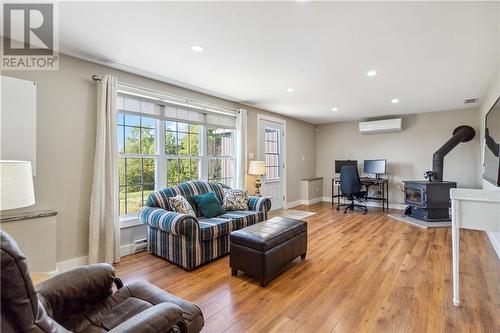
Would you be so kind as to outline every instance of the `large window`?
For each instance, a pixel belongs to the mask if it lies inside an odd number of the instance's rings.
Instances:
[[[234,138],[234,130],[230,129],[209,127],[207,129],[208,170],[208,181],[217,181],[226,184],[230,186],[234,186]]]
[[[136,115],[120,113],[118,116],[117,141],[120,158],[119,159],[119,189],[120,215],[124,215],[138,212],[144,204],[147,197],[155,188],[155,164],[156,158],[155,154],[156,120],[153,118]]]
[[[197,122],[172,118],[166,114],[160,105],[119,94],[117,132],[119,159],[119,186],[120,216],[135,215],[145,203],[149,194],[155,190],[176,185],[187,180],[202,179],[224,183],[230,186],[234,186],[235,164],[234,129],[218,127],[207,125],[198,118]]]

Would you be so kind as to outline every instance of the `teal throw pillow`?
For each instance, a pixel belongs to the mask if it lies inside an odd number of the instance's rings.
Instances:
[[[221,215],[225,213],[225,211],[216,196],[214,192],[210,192],[205,194],[192,196],[192,198],[201,212],[204,217],[209,218],[215,217]]]

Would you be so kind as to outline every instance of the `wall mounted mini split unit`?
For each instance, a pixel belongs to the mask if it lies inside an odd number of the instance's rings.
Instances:
[[[375,121],[361,122],[359,124],[359,131],[364,134],[376,133],[387,132],[402,131],[402,118],[395,118],[393,119],[379,120]]]

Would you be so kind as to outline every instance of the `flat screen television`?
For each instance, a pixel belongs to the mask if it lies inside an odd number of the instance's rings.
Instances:
[[[483,178],[496,186],[500,186],[500,159],[499,155],[500,151],[500,97],[487,114],[485,122],[484,166],[483,171]]]

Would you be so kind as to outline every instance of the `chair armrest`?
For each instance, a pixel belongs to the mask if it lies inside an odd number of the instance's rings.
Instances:
[[[37,285],[40,300],[44,305],[48,315],[58,321],[62,319],[66,319],[73,315],[80,313],[90,308],[112,294],[112,288],[115,277],[115,270],[111,265],[105,264],[94,264],[77,268],[57,275]]]
[[[141,222],[164,231],[173,233],[174,235],[181,236],[192,237],[195,233],[199,234],[200,230],[199,224],[197,218],[193,216],[170,211],[165,210],[161,208],[147,207],[143,207],[139,214]]]
[[[264,212],[266,219],[267,217],[267,213],[271,208],[271,200],[268,198],[264,197],[250,196],[248,202],[248,206],[249,210]]]
[[[109,331],[115,333],[148,333],[167,332],[177,323],[182,319],[182,309],[178,306],[172,303],[165,302],[158,304],[139,313]]]

